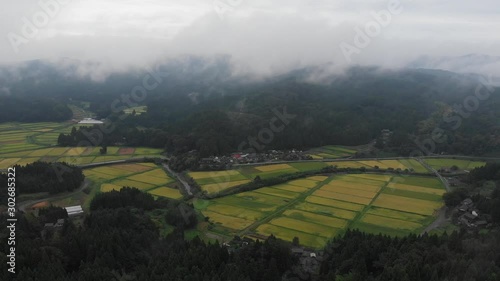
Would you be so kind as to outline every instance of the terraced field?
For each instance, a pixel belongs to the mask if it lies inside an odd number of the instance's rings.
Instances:
[[[146,192],[150,193],[155,196],[165,197],[175,199],[180,199],[183,197],[175,185],[175,180],[171,178],[159,167],[151,163],[145,163],[135,164],[123,164],[106,166],[88,169],[84,169],[85,176],[94,182],[100,185],[100,192],[108,192],[112,190],[119,190],[125,186],[134,187]]]
[[[122,148],[118,147],[108,147],[107,155],[100,155],[100,147],[80,148],[76,148],[56,147],[58,137],[60,133],[69,133],[74,125],[78,128],[79,124],[67,123],[6,123],[0,125],[0,169],[5,169],[15,164],[21,165],[33,162],[38,160],[48,162],[63,161],[68,163],[77,165],[100,162],[129,159],[134,157],[157,156],[162,152],[160,149],[142,148],[128,148],[129,153],[125,154],[121,153]]]
[[[404,235],[410,233],[420,233],[434,218],[436,212],[443,205],[441,197],[445,190],[437,178],[429,177],[401,176],[370,174],[348,174],[350,175],[320,176],[311,177],[211,200],[195,200],[195,206],[212,224],[211,232],[228,236],[241,235],[260,239],[272,234],[280,238],[290,241],[297,236],[301,244],[311,247],[320,248],[330,239],[350,228],[357,228],[370,233],[381,233],[389,235]],[[275,170],[268,166],[266,172]],[[390,161],[387,165],[399,165]],[[280,166],[281,169],[290,169],[286,166]]]
[[[314,159],[326,159],[343,158],[351,156],[355,154],[356,150],[349,148],[338,146],[328,145],[330,146],[325,146],[317,148],[312,149],[306,152]]]

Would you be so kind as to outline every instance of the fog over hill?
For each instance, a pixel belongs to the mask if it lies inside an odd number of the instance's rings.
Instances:
[[[500,28],[499,14],[500,8],[496,0],[481,1],[481,5],[468,1],[412,1],[408,0],[390,1],[332,1],[328,0],[310,1],[301,0],[283,1],[206,1],[198,0],[170,1],[150,0],[146,6],[142,1],[132,0],[125,4],[115,0],[83,0],[63,1],[59,0],[35,1],[22,0],[4,2],[0,19],[0,49],[0,63],[15,63],[40,59],[60,63],[63,70],[68,71],[73,60],[79,61],[78,66],[68,72],[100,82],[113,73],[122,72],[185,56],[213,57],[222,55],[231,57],[232,73],[266,76],[286,73],[294,69],[329,64],[323,75],[338,73],[351,66],[376,66],[395,69],[409,66],[500,76],[497,59],[500,55],[500,38],[495,36]]]

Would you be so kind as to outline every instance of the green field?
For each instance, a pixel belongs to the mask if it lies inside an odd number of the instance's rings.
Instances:
[[[84,170],[84,175],[95,183],[95,184],[100,185],[101,192],[107,192],[113,190],[118,190],[125,186],[134,187],[158,197],[165,197],[175,199],[180,199],[183,197],[179,190],[174,186],[174,180],[168,176],[162,168],[150,163],[123,164],[103,166]]]
[[[100,147],[79,148],[57,147],[57,139],[60,133],[69,133],[74,126],[78,127],[80,125],[69,122],[55,123],[44,122],[42,123],[8,123],[0,124],[0,169],[5,169],[15,164],[24,165],[36,161],[57,162],[65,162],[76,165],[134,158],[138,157],[159,156],[162,150],[149,148],[133,148],[131,154],[120,154],[120,147],[109,147],[106,155],[100,155]]]
[[[487,162],[480,161],[476,161],[457,159],[453,159],[449,158],[445,159],[441,158],[437,159],[428,158],[424,160],[424,161],[433,168],[436,169],[448,169],[454,166],[458,167],[458,169],[463,170],[471,170],[478,167],[484,166]]]
[[[284,164],[264,164],[249,165],[238,167],[232,170],[223,171],[189,172],[187,176],[193,178],[196,182],[206,194],[213,195],[232,187],[253,181],[258,175],[261,179],[265,179],[293,173],[318,170],[328,166],[336,166],[340,168],[373,168],[376,166],[382,169],[409,170],[421,173],[431,173],[417,161],[410,159],[408,160],[391,160],[369,161],[337,161],[325,162],[321,161],[301,162],[295,162]],[[364,178],[356,179],[354,178],[349,180],[366,183],[374,181],[369,176],[365,175]],[[378,179],[383,181],[386,179]]]
[[[264,237],[271,234],[289,241],[298,236],[300,244],[311,247],[323,247],[328,240],[350,228],[357,228],[370,233],[380,233],[397,236],[413,233],[420,233],[434,218],[436,211],[443,206],[441,198],[444,188],[436,178],[430,177],[399,176],[375,174],[355,174],[351,175],[336,175],[328,177],[311,177],[224,197],[195,203],[195,207],[208,219],[212,226],[210,231],[228,236],[239,235],[253,237]],[[394,166],[400,165],[400,162],[387,163]],[[267,171],[275,168],[268,166]],[[280,169],[289,169],[285,165]]]

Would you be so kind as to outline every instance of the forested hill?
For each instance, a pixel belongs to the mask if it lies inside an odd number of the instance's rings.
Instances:
[[[120,112],[113,112],[112,105],[116,108],[127,108],[122,95],[127,95],[147,77],[148,73],[130,72],[113,74],[101,82],[92,81],[89,77],[78,78],[67,74],[77,72],[71,68],[67,69],[64,75],[40,62],[27,63],[18,73],[18,80],[4,74],[5,85],[12,95],[19,94],[34,96],[56,97],[60,100],[76,99],[91,102],[90,110],[96,112],[99,118],[109,117],[117,123],[116,138],[126,137],[130,145],[150,145],[144,142],[154,138],[156,146],[166,147],[174,153],[197,149],[203,156],[220,154],[240,150],[249,137],[258,137],[261,130],[270,129],[270,122],[276,118],[275,131],[259,148],[306,148],[329,144],[357,145],[370,142],[378,137],[382,128],[394,131],[392,142],[388,145],[400,149],[401,154],[406,154],[417,146],[408,136],[417,135],[421,140],[430,139],[437,128],[447,136],[436,143],[435,153],[445,152],[449,153],[480,154],[490,151],[499,144],[500,92],[497,87],[483,100],[474,99],[475,90],[482,85],[481,79],[474,75],[466,75],[436,70],[414,69],[387,70],[365,67],[353,67],[341,74],[327,75],[323,66],[300,69],[278,76],[258,79],[248,76],[232,76],[232,67],[229,59],[225,57],[209,60],[192,56],[162,64],[156,72],[162,82],[147,92],[144,100],[130,103],[148,106],[148,113],[123,119]],[[154,136],[133,137],[140,133],[133,129],[137,126],[155,129]],[[282,130],[280,121],[285,113],[289,114]],[[32,77],[48,76],[36,82]],[[463,106],[466,101],[473,102],[472,106]]]
[[[0,96],[0,122],[53,122],[66,121],[72,117],[72,112],[65,102],[58,101],[51,98],[27,96]]]

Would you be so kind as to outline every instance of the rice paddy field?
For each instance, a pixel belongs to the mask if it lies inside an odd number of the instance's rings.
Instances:
[[[100,186],[99,188],[101,192],[108,192],[114,190],[119,190],[125,186],[134,187],[158,197],[165,197],[173,199],[180,199],[183,197],[175,184],[175,180],[168,176],[162,168],[152,163],[134,163],[132,164],[123,164],[103,166],[84,170],[85,176]]]
[[[326,159],[343,158],[351,156],[355,154],[356,150],[355,149],[338,146],[328,145],[330,146],[325,146],[309,150],[307,153],[309,155],[315,159]]]
[[[79,148],[61,147],[56,146],[58,137],[60,133],[69,133],[74,126],[78,127],[78,124],[68,123],[8,123],[0,124],[0,169],[5,169],[16,164],[22,165],[34,162],[38,160],[49,162],[63,161],[71,164],[78,165],[118,160],[123,160],[137,157],[158,156],[162,151],[161,149],[109,147],[106,155],[100,155],[100,147]]]
[[[425,159],[425,161],[428,165],[437,170],[440,169],[448,169],[452,167],[452,166],[456,166],[461,170],[471,170],[478,167],[484,166],[486,163],[482,161],[475,161],[459,159],[432,158],[427,158],[429,159]]]
[[[316,170],[329,166],[336,166],[339,168],[359,168],[363,167],[367,168],[394,169],[409,170],[420,173],[429,173],[429,171],[417,161],[413,159],[405,160],[356,161],[338,161],[326,162],[320,161],[300,162],[281,164],[255,165],[242,166],[232,170],[222,171],[214,171],[192,172],[187,173],[187,176],[193,178],[201,188],[205,192],[210,195],[216,194],[229,188],[250,182],[258,176],[262,179],[270,178],[292,173]]]
[[[316,176],[290,181],[286,183],[210,200],[194,199],[194,205],[211,223],[211,233],[229,236],[238,235],[262,239],[272,234],[285,240],[291,241],[297,236],[301,245],[316,248],[322,248],[329,239],[344,232],[348,229],[359,229],[369,233],[382,234],[397,236],[420,232],[433,221],[437,212],[443,205],[441,197],[445,190],[440,181],[435,177],[403,176],[380,174],[344,174],[346,175]],[[401,163],[389,162],[385,165],[393,167]],[[266,167],[265,172],[276,171],[271,167]],[[241,175],[231,171],[229,177]],[[281,169],[291,169],[286,166],[280,166]]]

